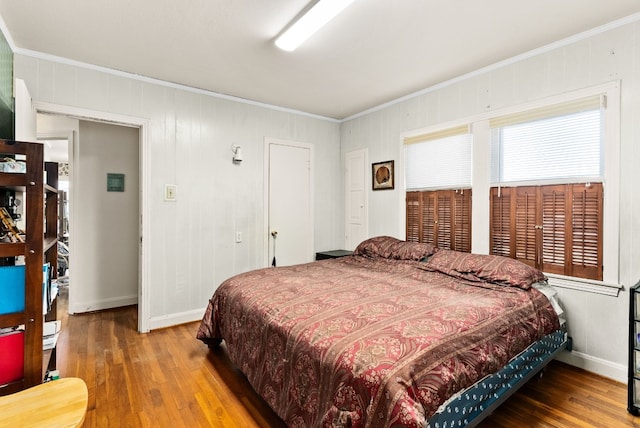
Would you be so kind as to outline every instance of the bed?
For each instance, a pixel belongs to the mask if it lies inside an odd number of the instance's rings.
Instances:
[[[286,267],[260,269],[234,276],[221,284],[212,296],[196,336],[210,347],[218,346],[224,339],[230,360],[243,372],[254,389],[290,427],[449,427],[474,425],[565,347],[568,340],[558,315],[559,308],[542,272],[509,258],[438,250],[427,244],[401,241],[390,237],[375,237],[362,242],[351,256]]]

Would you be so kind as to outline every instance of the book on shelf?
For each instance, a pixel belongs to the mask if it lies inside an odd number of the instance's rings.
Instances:
[[[21,232],[15,223],[13,219],[5,207],[0,207],[0,234],[10,241],[8,242],[17,243],[15,242],[23,243],[25,242]]]

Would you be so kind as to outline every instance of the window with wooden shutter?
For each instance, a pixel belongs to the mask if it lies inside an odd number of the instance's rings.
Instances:
[[[458,126],[415,135],[404,139],[406,199],[406,240],[411,241],[430,243],[437,247],[469,252],[471,248],[471,190],[466,188],[471,186],[472,140],[469,124]]]
[[[467,252],[471,251],[471,189],[462,190],[410,191],[406,195],[406,240],[409,241],[430,243],[437,247]]]
[[[603,187],[601,183],[574,183],[558,185],[530,186],[492,188],[490,194],[490,220],[490,248],[491,254],[506,256],[520,260],[545,272],[596,280],[602,280],[603,269],[602,262],[602,241],[603,219],[602,215]]]

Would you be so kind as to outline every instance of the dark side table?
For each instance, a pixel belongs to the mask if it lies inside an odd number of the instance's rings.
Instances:
[[[342,250],[330,250],[332,251],[327,251],[317,252],[316,255],[316,260],[332,259],[352,255],[354,251]]]

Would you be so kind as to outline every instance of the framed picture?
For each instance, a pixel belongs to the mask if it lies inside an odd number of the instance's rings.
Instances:
[[[394,160],[382,162],[372,164],[372,189],[375,190],[394,189]]]

